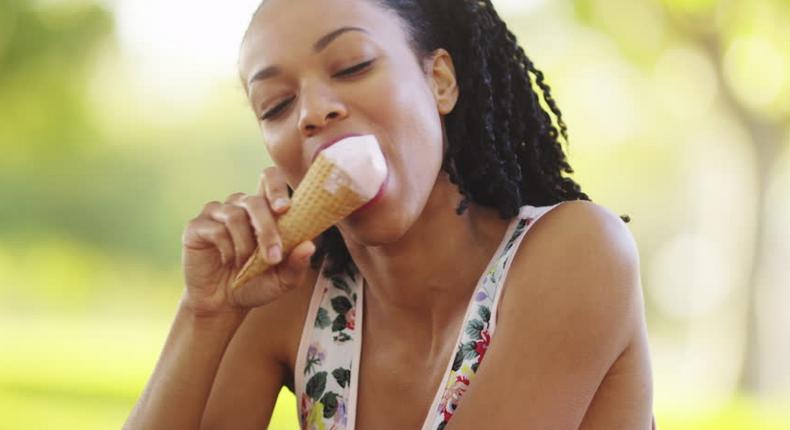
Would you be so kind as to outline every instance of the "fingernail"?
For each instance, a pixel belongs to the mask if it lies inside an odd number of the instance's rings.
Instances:
[[[273,245],[275,246],[271,246],[268,250],[268,257],[269,263],[274,264],[278,263],[281,259],[281,250],[279,245]]]
[[[274,201],[273,205],[272,205],[274,210],[279,211],[285,208],[288,204],[288,199],[284,198],[279,198]]]

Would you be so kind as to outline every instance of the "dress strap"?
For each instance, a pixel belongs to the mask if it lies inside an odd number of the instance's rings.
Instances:
[[[561,203],[551,206],[541,207],[525,206],[520,209],[518,215],[511,223],[500,245],[479,281],[468,306],[456,343],[455,354],[451,357],[444,377],[435,396],[434,401],[422,426],[422,430],[442,430],[448,424],[464,394],[474,378],[488,348],[496,328],[496,314],[502,290],[515,252],[529,229],[538,218]]]
[[[304,429],[329,428],[340,430],[353,429],[354,413],[356,407],[356,379],[361,343],[361,325],[356,322],[361,318],[362,292],[362,278],[360,274],[341,274],[330,277],[323,276],[323,266],[314,289],[301,339],[295,366],[295,390],[300,427]]]

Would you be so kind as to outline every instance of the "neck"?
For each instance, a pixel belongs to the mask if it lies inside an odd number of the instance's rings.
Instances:
[[[400,326],[429,330],[434,337],[447,327],[448,323],[462,317],[479,279],[504,236],[510,220],[501,219],[497,210],[472,204],[460,217],[455,211],[461,196],[456,187],[445,175],[440,175],[424,209],[416,221],[398,241],[380,246],[364,246],[346,241],[351,256],[367,283],[365,294],[365,306],[381,321],[390,321]]]

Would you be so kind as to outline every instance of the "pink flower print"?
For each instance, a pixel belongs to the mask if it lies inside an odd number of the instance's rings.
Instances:
[[[454,413],[461,398],[467,389],[470,383],[469,378],[464,375],[460,374],[456,376],[455,381],[452,386],[445,390],[443,397],[440,403],[440,409],[443,417],[443,421],[448,422]]]
[[[478,363],[481,362],[487,350],[490,343],[491,338],[487,328],[481,331],[481,339],[475,340],[475,350],[479,356]]]
[[[302,393],[300,401],[300,417],[301,427],[305,429],[307,422],[307,418],[310,414],[313,407],[314,401],[307,393]]]
[[[345,315],[346,323],[346,328],[353,330],[354,330],[355,326],[355,307],[351,307]]]

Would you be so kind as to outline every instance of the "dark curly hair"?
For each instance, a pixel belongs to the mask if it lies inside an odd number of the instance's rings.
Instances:
[[[459,89],[459,98],[453,111],[444,117],[448,141],[442,168],[464,196],[455,213],[462,214],[471,202],[497,209],[503,219],[515,217],[522,205],[543,206],[570,200],[591,200],[572,179],[563,176],[562,172],[573,173],[562,147],[561,140],[568,144],[567,128],[542,72],[535,67],[495,9],[490,0],[369,0],[396,13],[405,24],[412,49],[418,60],[426,58],[438,48],[445,48],[453,58]],[[357,270],[337,227],[331,227],[317,241],[317,249],[311,260],[311,266],[317,270],[325,256],[324,276],[333,276],[340,273],[354,274]],[[556,119],[556,127],[547,111],[541,104],[541,100]],[[621,219],[627,223],[631,218],[624,214]]]

